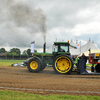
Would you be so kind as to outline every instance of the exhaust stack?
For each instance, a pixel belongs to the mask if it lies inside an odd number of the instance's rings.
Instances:
[[[46,41],[43,46],[43,53],[47,52],[46,51]]]

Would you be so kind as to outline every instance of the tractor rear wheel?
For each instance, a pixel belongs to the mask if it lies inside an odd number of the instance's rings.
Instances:
[[[33,58],[28,61],[28,66],[27,67],[30,72],[39,72],[41,67],[42,67],[42,64],[40,59],[36,58]]]
[[[53,67],[55,71],[56,72],[62,74],[67,74],[71,71],[72,71],[74,63],[73,65],[73,63],[72,59],[67,55],[60,55],[56,57],[54,61]]]

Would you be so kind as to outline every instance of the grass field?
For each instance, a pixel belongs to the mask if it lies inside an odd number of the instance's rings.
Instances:
[[[14,63],[21,63],[25,60],[6,60],[0,59],[0,65],[3,66],[10,66]]]
[[[6,91],[2,90],[0,92],[0,100],[100,100],[100,97],[98,96],[80,96],[66,95],[45,95],[33,94],[29,93],[31,94],[27,93],[20,92],[16,92],[9,90]]]

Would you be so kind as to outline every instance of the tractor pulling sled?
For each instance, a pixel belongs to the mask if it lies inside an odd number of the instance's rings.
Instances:
[[[43,70],[48,65],[46,64],[51,65],[52,65],[53,68],[56,73],[63,74],[83,74],[85,71],[85,74],[89,74],[88,73],[85,69],[85,64],[84,60],[79,60],[78,66],[77,69],[73,70],[74,66],[74,63],[71,57],[70,51],[70,47],[75,48],[77,47],[70,45],[69,41],[67,42],[54,42],[53,46],[53,50],[52,53],[46,53],[46,43],[44,43],[43,48],[43,53],[35,53],[32,55],[34,56],[29,58],[24,62],[30,72],[38,72]]]

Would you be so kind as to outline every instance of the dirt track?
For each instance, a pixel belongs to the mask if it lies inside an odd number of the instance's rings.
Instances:
[[[65,94],[82,95],[96,95],[100,96],[100,75],[60,75],[55,73],[53,69],[54,68],[47,68],[43,71],[38,73],[30,73],[27,69],[26,67],[4,67],[0,66],[0,89],[10,89],[20,91],[35,93],[42,94]]]

